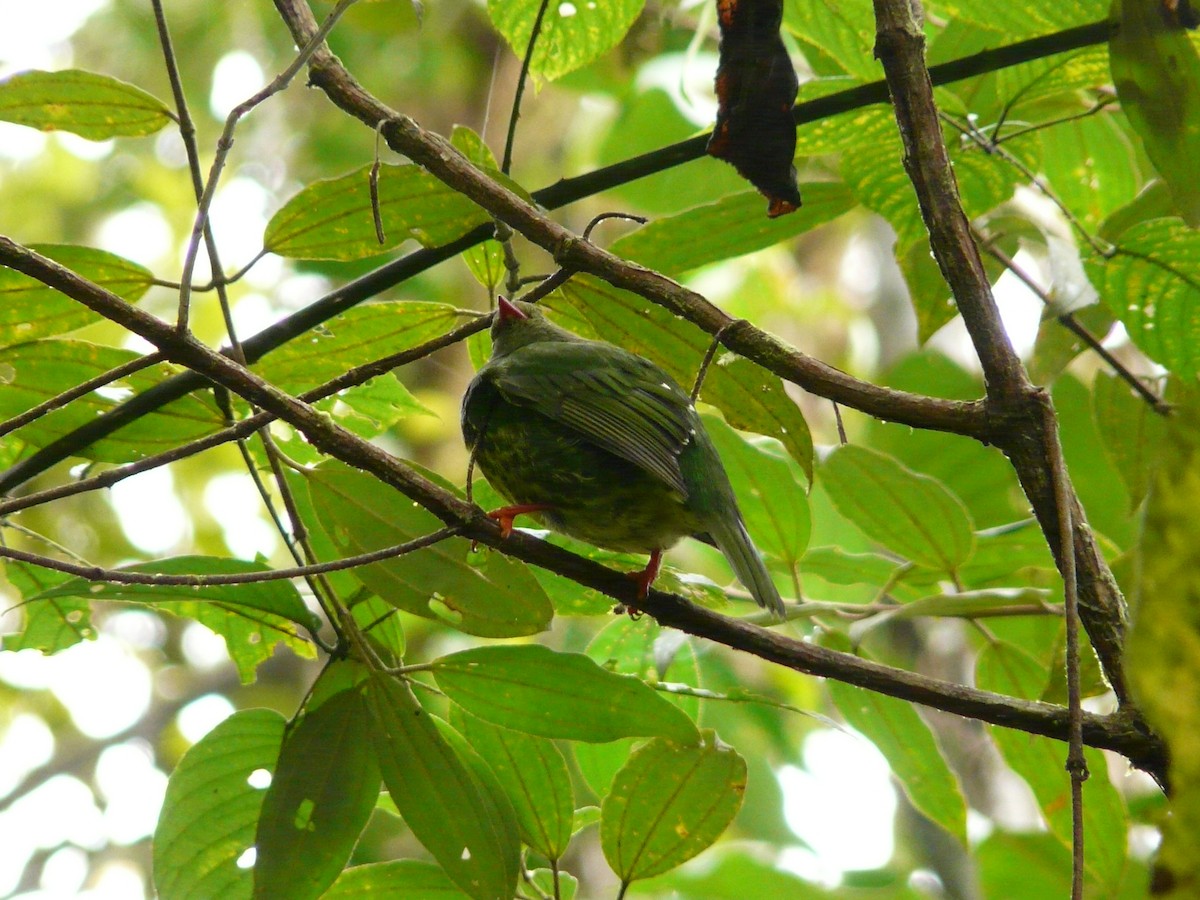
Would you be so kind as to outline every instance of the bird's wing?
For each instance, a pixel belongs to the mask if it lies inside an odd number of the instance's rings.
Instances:
[[[574,430],[588,440],[647,471],[686,497],[688,493],[678,461],[680,453],[693,437],[698,424],[689,396],[657,366],[642,358],[609,345],[583,342],[542,342],[524,346],[492,366],[491,381],[509,402],[530,408]]]

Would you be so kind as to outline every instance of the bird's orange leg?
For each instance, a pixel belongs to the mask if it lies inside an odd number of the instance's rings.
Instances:
[[[642,600],[647,596],[650,588],[660,571],[662,559],[662,549],[654,549],[646,566],[642,571],[629,573],[628,577],[634,580],[637,585],[637,599]],[[629,603],[624,605],[632,619],[641,615],[640,611],[634,606]]]
[[[549,510],[553,509],[553,505],[549,504],[531,503],[533,504],[521,504],[502,507],[487,513],[488,517],[496,520],[500,523],[502,537],[507,538],[513,530],[513,521],[518,515]]]

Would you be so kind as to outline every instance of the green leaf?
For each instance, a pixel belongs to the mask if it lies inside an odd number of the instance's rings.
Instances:
[[[813,574],[830,583],[843,585],[864,584],[881,587],[893,580],[897,572],[903,564],[884,555],[871,553],[849,553],[836,546],[809,548],[800,562],[801,570],[805,575]]]
[[[323,896],[323,900],[369,900],[382,897],[395,897],[407,900],[465,900],[469,895],[460,890],[441,868],[429,862],[408,859],[354,866],[345,870]]]
[[[461,732],[469,744],[487,762],[513,806],[522,841],[539,854],[553,861],[560,859],[566,850],[572,834],[574,800],[569,771],[563,754],[552,741],[489,724],[478,718],[464,713],[461,717]]]
[[[1100,445],[1108,456],[1113,468],[1124,483],[1129,494],[1131,508],[1138,507],[1148,493],[1150,480],[1159,460],[1166,432],[1166,419],[1152,409],[1145,399],[1138,395],[1118,376],[1098,371],[1093,383],[1092,406]]]
[[[1108,778],[1106,762],[1101,752],[1085,748],[1085,756],[1091,776],[1083,785],[1085,865],[1090,875],[1100,881],[1106,895],[1111,895],[1121,881],[1126,865],[1128,816],[1124,803]],[[1064,768],[1067,750],[1065,743],[1009,729],[993,727],[991,733],[1006,762],[1028,783],[1036,798],[1050,832],[1068,848],[1072,842],[1070,779]],[[1024,699],[1037,699],[1047,681],[1047,669],[1017,647],[1003,643],[993,643],[984,648],[976,662],[976,683],[980,688]]]
[[[60,603],[73,597],[139,603],[185,618],[195,619],[222,637],[244,683],[253,682],[257,666],[274,655],[276,644],[283,644],[302,657],[314,658],[314,646],[299,636],[293,623],[316,630],[321,622],[303,603],[294,585],[285,580],[236,585],[189,586],[116,584],[73,579],[44,592],[34,599],[39,603],[50,600]],[[123,567],[121,571],[156,574],[238,575],[272,570],[260,563],[226,558],[188,556],[160,560]]]
[[[342,871],[379,795],[380,779],[360,691],[354,687],[334,694],[315,708],[305,710],[286,732],[269,789],[263,803],[256,835],[255,896],[263,898],[288,897],[297,900],[320,897]]]
[[[415,301],[392,301],[358,306],[310,331],[306,340],[294,340],[268,355],[253,367],[256,372],[285,391],[298,393],[341,375],[347,370],[383,356],[382,348],[389,354],[413,348],[450,330],[458,322],[453,307],[444,304]]]
[[[714,731],[705,731],[700,745],[680,746],[663,739],[655,739],[636,750],[617,776],[601,808],[601,845],[608,863],[625,883],[666,872],[690,859],[714,843],[740,809],[746,786],[746,763],[734,749],[720,742]]]
[[[530,734],[581,741],[604,742],[627,736],[665,736],[681,743],[695,743],[697,729],[686,715],[637,678],[607,672],[582,654],[559,653],[537,644],[481,647],[445,656],[430,664],[440,687],[455,703],[486,721]]]
[[[381,165],[378,183],[378,205],[386,240],[380,243],[376,234],[369,185],[369,166],[337,178],[313,182],[290,199],[271,219],[264,234],[264,249],[285,257],[303,259],[355,260],[383,253],[412,238],[427,247],[447,243],[489,219],[471,200],[451,189],[422,168],[414,165]]]
[[[790,466],[787,457],[766,442],[752,443],[739,435],[718,418],[705,416],[705,427],[716,446],[740,500],[739,504],[749,531],[759,548],[781,560],[794,570],[808,542],[810,527],[807,499]]]
[[[757,191],[744,191],[675,215],[655,219],[613,243],[611,251],[656,271],[674,275],[711,263],[774,246],[836,218],[853,208],[856,203],[843,184],[816,181],[802,185],[803,207],[790,215],[769,219],[761,215],[762,197]]]
[[[1110,259],[1095,257],[1085,263],[1089,277],[1099,294],[1125,326],[1131,339],[1146,354],[1180,376],[1195,376],[1200,372],[1200,236],[1177,219],[1157,219],[1131,226],[1121,235],[1117,254]]]
[[[498,800],[483,793],[488,789],[446,739],[430,715],[420,705],[408,686],[388,676],[376,674],[366,683],[365,698],[375,750],[386,787],[407,825],[455,884],[475,900],[509,900],[515,889],[519,865],[516,836],[505,833],[508,824],[497,813]]]
[[[549,624],[554,610],[542,589],[524,564],[496,552],[471,552],[470,542],[456,537],[417,552],[353,570],[359,581],[393,606],[422,617],[442,621],[465,633],[494,637],[526,635],[539,632]],[[312,500],[323,528],[341,552],[349,556],[402,544],[440,529],[442,522],[397,491],[380,484],[376,479],[336,462],[305,472]]]
[[[1055,32],[1074,26],[1106,19],[1108,11],[1108,0],[1064,0],[1058,3],[998,6],[988,0],[938,0],[937,7],[945,16],[965,19],[986,29],[1003,33],[1006,44],[1024,37]]]
[[[530,72],[537,78],[551,81],[592,62],[620,42],[642,11],[644,0],[607,0],[607,2],[552,3],[547,5],[530,64]],[[541,0],[488,0],[488,13],[493,24],[520,59],[524,59]]]
[[[256,825],[265,795],[264,785],[252,786],[248,779],[259,770],[273,771],[277,760],[286,724],[282,716],[272,710],[258,709],[235,712],[187,751],[171,775],[153,841],[153,876],[158,896],[166,900],[219,897],[225,900],[249,900],[253,887],[251,869],[237,865],[244,853],[254,845]]]
[[[29,71],[16,74],[0,83],[0,120],[25,125],[45,131],[65,130],[93,141],[122,136],[141,136],[155,133],[175,119],[163,103],[140,88],[107,76],[79,70],[63,70],[58,72]]]
[[[815,48],[835,63],[844,73],[870,80],[878,78],[878,66],[874,57],[875,23],[872,6],[869,0],[851,0],[847,2],[835,2],[831,0],[788,0],[784,5],[784,26],[804,42]],[[809,197],[805,192],[805,205]]]
[[[0,349],[0,420],[11,418],[94,377],[138,358],[137,353],[79,341],[43,340]],[[224,420],[207,393],[197,393],[168,404],[128,424],[110,436],[75,451],[80,456],[101,462],[124,463],[176,447],[181,443],[209,434],[222,426]],[[3,439],[6,444],[28,450],[42,447],[118,405],[131,395],[145,390],[180,370],[166,363],[155,365],[111,383],[101,392],[95,391],[41,417]]]
[[[46,654],[52,654],[85,640],[94,640],[97,634],[91,620],[89,600],[81,598],[65,598],[31,603],[23,602],[17,607],[24,612],[25,620],[20,631],[4,635],[0,640],[2,649],[12,651],[34,649]],[[68,579],[67,575],[37,566],[6,559],[3,564],[4,578],[23,600],[37,595]]]
[[[946,762],[929,728],[910,703],[830,679],[826,684],[835,704],[849,725],[869,739],[886,758],[910,802],[925,816],[939,825],[966,846],[966,804],[957,779]]]
[[[1200,227],[1200,183],[1196,180],[1195,160],[1200,157],[1200,55],[1182,24],[1169,22],[1170,15],[1161,5],[1145,0],[1113,0],[1112,17],[1118,24],[1109,41],[1112,78],[1121,102],[1121,108],[1140,137],[1150,159],[1167,184],[1179,212],[1192,228]]]
[[[952,573],[970,557],[974,544],[971,520],[961,501],[937,480],[911,471],[889,456],[854,444],[838,447],[826,460],[819,473],[831,499],[839,512],[857,525],[867,536],[900,555],[921,565]]]
[[[577,276],[555,293],[548,304],[562,324],[584,337],[607,340],[655,362],[689,389],[711,342],[711,337],[637,295],[616,289],[588,276]],[[808,475],[812,465],[812,438],[801,411],[785,392],[780,378],[745,360],[726,354],[708,368],[700,399],[717,407],[731,426],[778,439]]]
[[[12,269],[0,267],[0,346],[26,342],[69,332],[99,320],[99,314],[31,277]],[[154,277],[150,271],[117,255],[89,247],[54,244],[32,244],[29,248],[59,263],[84,278],[116,294],[132,304],[141,298],[152,284]]]

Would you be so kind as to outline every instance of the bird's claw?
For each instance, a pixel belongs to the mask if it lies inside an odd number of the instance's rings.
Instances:
[[[507,538],[513,532],[513,522],[518,515],[530,513],[546,511],[553,508],[552,504],[536,503],[520,504],[502,507],[487,513],[488,517],[497,521],[501,530],[501,538]]]

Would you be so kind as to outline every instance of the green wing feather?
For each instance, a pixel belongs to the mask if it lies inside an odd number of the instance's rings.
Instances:
[[[529,344],[488,365],[487,377],[507,401],[536,411],[580,433],[582,437],[649,472],[686,498],[688,494],[678,456],[693,438],[699,423],[688,395],[658,367],[648,361],[610,345],[581,341],[577,342],[546,342]]]

